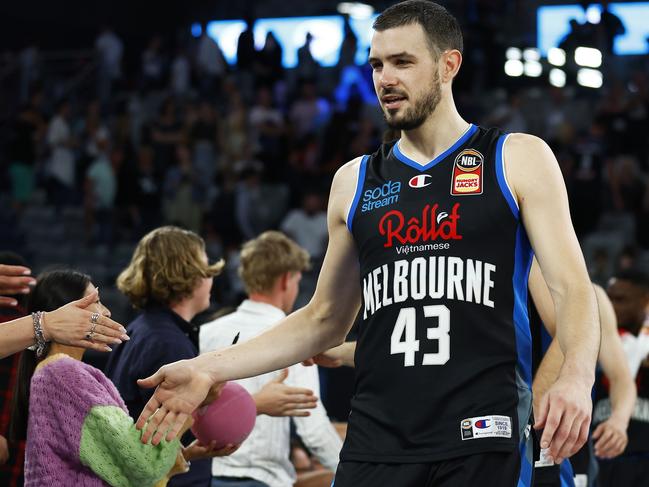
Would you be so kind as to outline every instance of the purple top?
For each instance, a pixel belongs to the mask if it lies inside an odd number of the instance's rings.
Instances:
[[[63,357],[41,367],[34,373],[31,382],[25,465],[25,486],[80,486],[87,487],[108,485],[89,468],[81,464],[79,450],[84,419],[92,407],[99,405],[116,406],[128,413],[126,407],[114,385],[97,369],[71,357]]]

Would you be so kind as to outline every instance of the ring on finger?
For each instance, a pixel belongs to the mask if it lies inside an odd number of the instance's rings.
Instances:
[[[95,325],[99,322],[98,321],[100,314],[97,312],[93,312],[91,315],[91,319],[90,317],[91,324]]]

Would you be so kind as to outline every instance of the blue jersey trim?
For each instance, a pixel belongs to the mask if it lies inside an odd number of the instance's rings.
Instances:
[[[519,450],[520,454],[520,470],[518,484],[517,482],[517,487],[532,487],[533,469],[532,462],[530,457],[531,453],[531,448],[529,452],[527,447],[531,447],[531,443],[528,439],[521,439]]]
[[[348,214],[347,221],[347,226],[350,233],[352,232],[352,223],[353,219],[362,191],[365,179],[367,161],[370,156],[364,155],[360,163],[358,178],[354,198]]]
[[[496,152],[496,174],[498,183],[502,193],[506,200],[515,218],[519,219],[519,209],[516,201],[508,184],[505,174],[503,152],[503,146],[508,134],[500,136],[497,143]]]
[[[400,139],[393,147],[393,153],[398,160],[415,169],[422,172],[431,168],[440,162],[465,142],[478,130],[477,126],[470,124],[470,125],[466,132],[449,148],[425,165],[422,165],[404,155],[399,148]]]
[[[560,465],[560,483],[561,487],[575,487],[574,480],[574,472],[571,465],[570,461],[566,458]]]
[[[533,254],[527,235],[523,226],[519,224],[516,236],[516,243],[514,259],[513,289],[514,293],[514,301],[513,318],[518,358],[518,364],[521,376],[530,389],[532,385],[532,342],[529,324],[528,305],[528,280]]]

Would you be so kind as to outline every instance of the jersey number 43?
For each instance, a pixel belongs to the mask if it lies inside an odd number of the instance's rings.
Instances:
[[[427,340],[438,340],[438,353],[424,353],[422,359],[422,365],[444,365],[450,359],[450,311],[446,305],[429,305],[423,307],[424,318],[437,318],[438,327],[428,327],[426,331]],[[420,340],[416,338],[416,309],[412,307],[400,309],[391,337],[390,354],[404,354],[404,367],[415,366],[415,355],[419,350]]]

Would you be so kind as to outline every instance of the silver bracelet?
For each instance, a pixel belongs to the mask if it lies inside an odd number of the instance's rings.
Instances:
[[[44,337],[42,329],[42,320],[43,312],[36,312],[32,313],[33,324],[34,330],[34,335],[36,342],[36,354],[39,359],[45,352],[47,345],[47,343]]]

